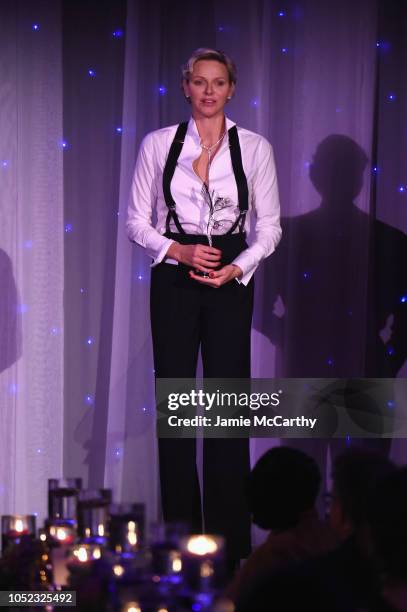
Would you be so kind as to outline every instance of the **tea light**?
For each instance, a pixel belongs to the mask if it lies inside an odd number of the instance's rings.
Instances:
[[[110,508],[109,533],[109,548],[118,554],[133,554],[139,550],[143,541],[144,523],[144,517],[145,511],[144,504],[112,504]]]
[[[9,545],[14,544],[18,544],[21,540],[22,537],[29,537],[34,538],[36,529],[35,530],[36,520],[35,515],[3,515],[1,521],[2,543],[2,552],[5,552]]]
[[[86,568],[90,566],[92,562],[96,560],[101,559],[103,553],[101,545],[93,544],[78,544],[71,548],[68,563],[68,567],[79,568]]]
[[[180,546],[180,542],[187,531],[187,527],[184,523],[164,524],[152,524],[152,538],[153,540],[151,545],[153,580],[156,578],[158,582],[164,578],[168,581],[176,583],[181,582],[182,578],[181,572],[183,567]]]
[[[224,539],[218,536],[208,535],[194,535],[183,539],[181,543],[182,559],[185,580],[190,587],[194,589],[206,590],[215,586],[223,571],[223,561]]]
[[[48,479],[48,515],[49,519],[72,520],[76,522],[77,518],[77,502],[78,494],[82,487],[82,478],[68,478],[66,479]]]
[[[100,489],[98,490],[86,490],[79,492],[78,499],[78,535],[84,542],[104,544],[106,540],[109,515],[109,507],[111,500],[111,489]]]
[[[76,529],[73,522],[61,520],[62,521],[54,520],[47,520],[45,524],[47,537],[52,541],[61,545],[69,545],[73,544],[76,538],[77,534]]]

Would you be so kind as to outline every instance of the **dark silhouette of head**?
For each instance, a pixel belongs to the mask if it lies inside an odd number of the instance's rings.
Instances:
[[[358,531],[358,529],[366,524],[366,519],[369,503],[369,497],[380,479],[394,470],[395,466],[388,458],[377,452],[360,448],[353,448],[344,452],[335,459],[332,476],[333,480],[332,503],[330,517],[332,526],[341,537],[345,538]]]
[[[351,204],[361,190],[363,183],[363,174],[368,161],[368,157],[362,148],[352,139],[343,135],[332,134],[326,138],[318,145],[309,170],[312,183],[323,199],[324,204],[328,205],[343,204],[341,205]]]
[[[388,577],[396,580],[407,581],[407,466],[396,469],[381,480],[371,495],[368,512],[368,522],[370,526],[374,547],[383,569]]]
[[[253,516],[253,522],[263,529],[280,531],[289,529],[297,525],[303,513],[313,508],[318,494],[321,479],[319,469],[315,461],[300,450],[287,447],[275,447],[266,452],[258,461],[250,474],[248,490],[249,506]]]

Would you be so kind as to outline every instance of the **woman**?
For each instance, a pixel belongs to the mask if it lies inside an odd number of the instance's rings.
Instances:
[[[157,130],[146,135],[141,145],[136,165],[128,214],[127,227],[130,239],[142,246],[153,259],[150,302],[155,371],[157,378],[195,378],[199,347],[201,351],[204,377],[250,378],[250,334],[253,305],[253,274],[259,263],[274,250],[281,236],[277,181],[271,145],[260,135],[239,127],[224,114],[224,107],[235,93],[236,71],[233,62],[222,52],[210,49],[197,49],[183,69],[182,86],[186,99],[191,105],[191,118],[187,122]],[[228,558],[231,564],[250,553],[250,518],[244,498],[244,484],[250,470],[248,439],[205,439],[203,462],[203,515],[205,533],[221,533],[226,537]],[[195,439],[158,439],[163,513],[165,521],[186,520],[194,531],[202,532],[201,498],[195,459]],[[245,239],[255,213],[255,240],[249,248]],[[154,208],[158,217],[154,228],[151,222]]]

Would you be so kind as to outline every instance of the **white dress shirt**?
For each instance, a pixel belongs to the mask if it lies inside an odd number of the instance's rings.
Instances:
[[[192,164],[201,154],[200,138],[195,121],[191,116],[183,145],[171,183],[171,192],[176,205],[176,211],[183,230],[189,234],[224,234],[231,226],[239,214],[237,185],[234,176],[228,142],[227,132],[209,167],[209,182],[207,191],[202,180],[194,171]],[[261,260],[274,251],[281,237],[280,210],[277,179],[272,146],[263,136],[237,126],[242,158],[243,168],[247,179],[249,194],[249,209],[246,215],[244,228],[249,236],[251,224],[255,218],[254,237],[248,247],[231,262],[239,266],[243,273],[239,281],[246,286]],[[163,192],[162,182],[163,172],[170,147],[176,132],[177,124],[148,133],[141,144],[134,172],[126,226],[129,238],[146,249],[148,254],[153,258],[152,267],[163,261],[172,240],[164,236],[168,211]],[[215,207],[215,212],[211,218],[208,202],[208,190]],[[226,116],[226,131],[236,124]],[[152,226],[152,212],[156,209],[156,224]],[[172,232],[178,232],[171,218],[170,228]],[[165,258],[166,263],[178,264],[175,260]]]

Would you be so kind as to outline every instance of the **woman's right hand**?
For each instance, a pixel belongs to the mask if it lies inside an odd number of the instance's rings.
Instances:
[[[221,251],[217,248],[199,244],[183,245],[174,241],[170,246],[166,254],[166,257],[172,258],[185,265],[202,272],[209,272],[220,265],[221,255]]]

